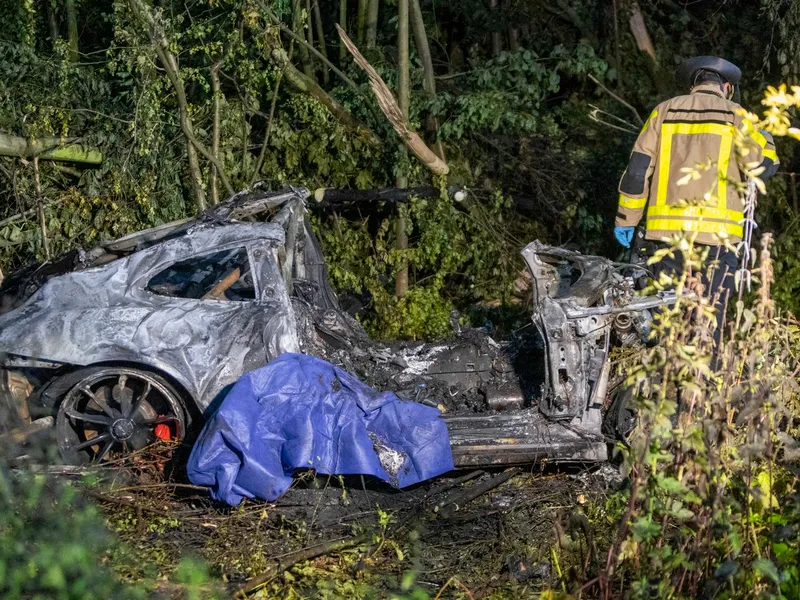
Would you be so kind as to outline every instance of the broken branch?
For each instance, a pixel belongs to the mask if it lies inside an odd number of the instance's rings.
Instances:
[[[445,518],[449,518],[464,505],[491,491],[515,476],[521,473],[523,469],[517,468],[512,468],[500,474],[481,483],[467,488],[466,491],[456,494],[450,496],[437,506],[441,515]]]
[[[299,562],[313,559],[337,551],[360,545],[371,539],[371,533],[366,533],[351,539],[343,540],[336,540],[320,544],[291,554],[278,562],[271,568],[267,569],[264,573],[249,580],[239,588],[234,595],[235,598],[244,598],[279,574],[287,570]]]
[[[91,164],[96,165],[102,163],[102,154],[99,150],[83,146],[77,143],[77,138],[68,138],[48,137],[36,139],[28,139],[16,136],[0,133],[0,155],[24,158],[37,157],[42,160],[47,160]]]
[[[336,28],[344,45],[353,56],[356,64],[364,70],[369,79],[371,88],[382,111],[405,144],[430,171],[436,175],[446,175],[449,171],[448,165],[431,150],[413,129],[403,114],[391,91],[374,68],[363,56],[341,27],[337,23]]]
[[[381,142],[367,127],[345,110],[343,106],[335,100],[317,84],[317,82],[300,71],[291,63],[285,50],[276,45],[271,52],[271,57],[283,70],[284,76],[290,84],[300,91],[307,93],[312,96],[327,108],[331,114],[346,126],[368,133],[376,145]]]

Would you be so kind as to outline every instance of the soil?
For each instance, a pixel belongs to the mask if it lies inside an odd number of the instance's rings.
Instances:
[[[169,466],[182,462],[167,443],[133,456],[123,468],[95,471],[105,482],[89,492],[125,545],[111,562],[121,576],[134,580],[157,580],[169,576],[182,558],[194,555],[207,561],[214,581],[209,586],[227,598],[258,575],[271,574],[264,585],[253,591],[255,597],[272,598],[300,597],[359,598],[388,597],[412,586],[433,596],[450,582],[442,597],[471,597],[521,598],[544,588],[559,588],[568,570],[588,570],[600,560],[596,550],[610,519],[604,515],[606,500],[621,481],[614,467],[607,465],[591,470],[553,470],[543,467],[525,469],[498,487],[467,503],[461,501],[470,490],[502,472],[457,472],[401,491],[369,478],[316,476],[311,472],[300,475],[291,489],[275,503],[248,502],[234,508],[213,503],[204,489],[179,483],[186,480]],[[333,541],[335,549],[310,560],[293,563],[294,553]],[[574,521],[592,523],[590,531],[569,529]]]

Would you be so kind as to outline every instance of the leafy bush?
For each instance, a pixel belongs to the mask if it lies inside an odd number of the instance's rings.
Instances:
[[[99,598],[145,598],[143,591],[117,581],[105,563],[107,551],[115,544],[95,506],[85,502],[74,487],[64,485],[45,475],[26,472],[11,473],[6,469],[0,469],[0,596],[9,600],[25,598],[48,598],[70,600],[93,600]]]

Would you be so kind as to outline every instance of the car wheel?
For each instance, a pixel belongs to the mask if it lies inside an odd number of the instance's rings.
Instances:
[[[59,404],[56,420],[56,433],[61,456],[68,464],[81,464],[106,461],[143,448],[159,439],[178,441],[186,435],[186,412],[179,395],[169,383],[154,373],[127,367],[98,367],[83,370],[68,376],[75,384],[70,387]]]
[[[634,397],[635,388],[621,384],[611,393],[612,401],[603,423],[603,432],[609,437],[622,442],[627,445],[638,421],[635,408],[632,406]]]

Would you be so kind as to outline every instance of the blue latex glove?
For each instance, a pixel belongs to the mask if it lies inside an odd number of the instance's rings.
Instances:
[[[626,248],[630,248],[630,244],[633,238],[634,232],[634,227],[618,226],[614,228],[614,233],[615,237],[619,244]]]

